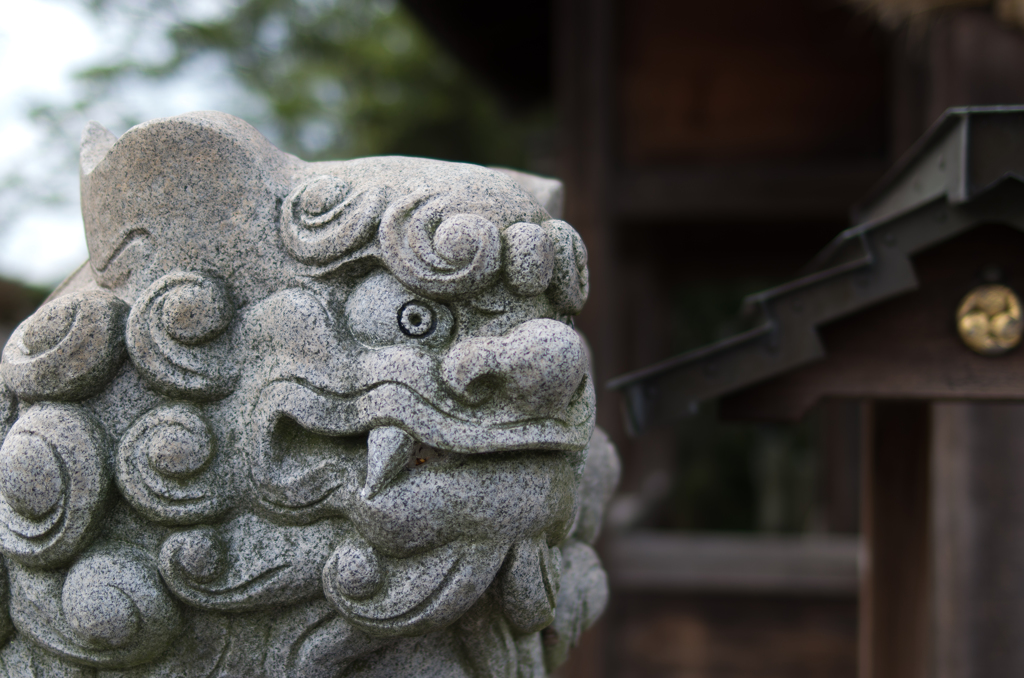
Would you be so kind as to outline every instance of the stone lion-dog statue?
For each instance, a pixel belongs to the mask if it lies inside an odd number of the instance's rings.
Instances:
[[[588,295],[587,253],[578,234],[530,195],[528,175],[404,156],[308,163],[277,149],[247,123],[225,114],[205,112],[151,121],[116,137],[94,122],[83,134],[81,157],[82,208],[90,260],[11,336],[0,364],[0,551],[3,557],[0,676],[82,678],[337,677],[540,677],[558,666],[608,601],[606,577],[592,547],[619,471],[614,448],[595,426],[595,399],[586,346],[571,324]]]

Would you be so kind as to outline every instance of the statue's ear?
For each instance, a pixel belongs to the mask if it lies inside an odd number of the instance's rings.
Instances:
[[[540,203],[553,219],[562,219],[564,195],[563,183],[559,180],[497,166],[489,168],[507,174],[524,190]]]
[[[245,121],[217,112],[198,112],[146,122],[127,131],[119,140],[94,122],[84,130],[81,158],[82,211],[91,265],[97,281],[131,303],[155,280],[175,270],[236,273],[242,302],[258,286],[261,292],[278,287],[276,260],[283,258],[276,233],[280,200],[288,193],[290,177],[299,161],[278,150]]]
[[[106,156],[117,140],[117,137],[96,121],[90,121],[83,131],[80,146],[80,172],[82,176],[90,174],[93,170]]]

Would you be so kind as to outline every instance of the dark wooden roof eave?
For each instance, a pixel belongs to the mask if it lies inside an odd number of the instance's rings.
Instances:
[[[853,212],[863,221],[843,232],[812,262],[804,276],[747,298],[743,306],[755,318],[751,330],[614,379],[607,386],[623,393],[629,429],[635,433],[690,413],[700,402],[723,396],[819,359],[825,354],[816,328],[918,287],[910,256],[986,222],[999,221],[1024,231],[1024,122],[1024,107],[978,107],[949,110]],[[999,144],[1005,157],[995,159],[973,150],[988,151],[993,144]]]

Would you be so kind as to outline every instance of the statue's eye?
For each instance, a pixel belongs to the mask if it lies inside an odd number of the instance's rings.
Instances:
[[[410,343],[420,349],[437,349],[449,343],[454,327],[454,318],[450,309],[440,302],[420,297],[399,282],[387,272],[381,271],[369,276],[350,293],[345,303],[345,315],[348,321],[348,329],[357,341],[371,347],[384,347]]]
[[[416,301],[409,301],[400,308],[398,315],[399,328],[406,336],[417,338],[429,336],[434,330],[436,326],[436,317],[432,310],[423,303]]]

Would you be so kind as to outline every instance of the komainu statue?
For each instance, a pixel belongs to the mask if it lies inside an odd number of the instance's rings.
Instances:
[[[81,155],[82,206],[90,260],[12,335],[0,364],[0,551],[3,557],[0,675],[14,678],[538,677],[556,667],[608,600],[605,575],[592,547],[619,471],[615,450],[595,425],[595,400],[587,350],[571,324],[588,294],[586,252],[578,234],[530,194],[528,177],[468,165],[394,156],[310,164],[278,150],[246,123],[227,115],[206,112],[150,121],[117,138],[94,122],[84,131]]]

